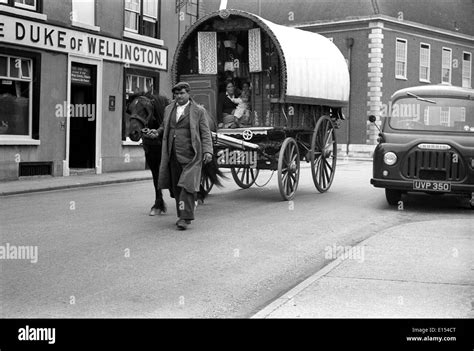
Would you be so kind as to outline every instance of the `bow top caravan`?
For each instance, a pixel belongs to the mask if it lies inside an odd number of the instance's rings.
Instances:
[[[300,159],[311,163],[314,183],[319,192],[328,191],[334,177],[337,147],[335,130],[344,118],[342,108],[348,105],[350,85],[348,66],[344,57],[337,47],[328,39],[318,34],[276,24],[249,12],[225,9],[205,16],[192,25],[179,41],[172,64],[172,82],[185,81],[191,85],[191,95],[210,112],[218,127],[215,137],[219,166],[230,168],[237,184],[243,188],[247,188],[254,184],[260,169],[278,170],[280,194],[284,200],[293,199],[298,183]]]
[[[271,85],[263,87],[272,99],[277,98],[280,102],[314,104],[330,104],[334,106],[346,106],[349,99],[349,74],[346,61],[339,49],[328,39],[318,34],[276,24],[250,13],[238,10],[224,10],[207,15],[200,19],[187,31],[178,45],[172,66],[173,81],[177,82],[182,75],[215,75],[220,78],[228,78],[227,72],[232,72],[232,78],[244,79],[257,78],[258,73],[264,73],[269,79],[262,78],[265,84],[267,79]]]

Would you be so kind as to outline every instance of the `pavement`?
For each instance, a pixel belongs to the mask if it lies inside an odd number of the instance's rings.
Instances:
[[[375,235],[347,250],[336,247],[330,247],[325,250],[328,257],[335,254],[339,256],[322,269],[256,313],[252,318],[474,318],[474,220],[466,219],[415,222],[394,226]]]
[[[148,180],[152,179],[151,172],[147,170],[137,171],[115,172],[100,174],[92,174],[74,175],[66,177],[58,177],[46,176],[30,177],[17,180],[7,181],[0,182],[0,196],[14,195],[21,194],[39,192],[77,188],[84,187],[97,186],[110,184]]]

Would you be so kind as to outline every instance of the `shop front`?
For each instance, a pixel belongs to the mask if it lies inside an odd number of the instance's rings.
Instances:
[[[124,128],[124,108],[128,94],[159,90],[160,75],[168,71],[168,48],[153,44],[145,45],[137,41],[119,39],[50,24],[44,22],[15,17],[14,15],[0,14],[0,180],[18,179],[19,177],[41,175],[66,176],[79,173],[98,173],[145,168],[142,149],[126,140]]]

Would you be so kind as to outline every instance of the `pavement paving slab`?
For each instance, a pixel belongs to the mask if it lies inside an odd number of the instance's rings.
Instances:
[[[454,219],[416,222],[398,225],[373,236],[362,242],[349,253],[343,254],[322,272],[317,273],[257,313],[253,318],[474,318],[474,219]]]

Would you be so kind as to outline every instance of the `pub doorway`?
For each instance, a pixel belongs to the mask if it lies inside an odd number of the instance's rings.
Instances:
[[[96,161],[97,105],[97,66],[80,63],[76,62],[72,62],[70,76],[70,94],[69,115],[70,127],[69,131],[70,135],[69,154],[69,168],[71,174],[90,173],[95,173]]]

